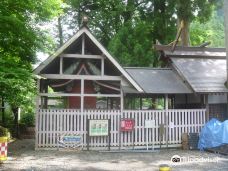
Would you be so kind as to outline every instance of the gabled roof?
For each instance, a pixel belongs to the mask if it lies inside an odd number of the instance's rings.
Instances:
[[[45,67],[46,66],[62,53],[68,47],[82,35],[83,33],[87,35],[90,39],[101,51],[111,62],[120,72],[134,87],[137,91],[142,92],[144,91],[142,89],[131,77],[121,66],[110,54],[103,46],[91,33],[88,28],[84,26],[70,39],[53,54],[50,56],[43,62],[34,70],[34,73],[38,75]]]
[[[156,45],[155,44],[155,48],[160,51],[161,51],[162,57],[170,58],[171,64],[173,67],[181,76],[184,80],[186,80],[193,90],[197,93],[221,93],[228,92],[228,90],[225,85],[226,79],[226,53],[225,48],[217,48],[195,47],[176,47],[174,52],[172,52],[172,46]]]
[[[143,89],[145,93],[156,94],[184,94],[193,93],[190,88],[187,87],[183,81],[172,69],[168,68],[125,68],[126,70],[131,76]],[[127,93],[137,93],[135,92],[126,88],[123,90]]]
[[[217,93],[228,92],[228,90],[225,86],[226,78],[226,60],[224,59],[210,59],[188,58],[171,58],[172,61],[174,66],[180,71],[191,86],[194,90],[195,92],[200,93]]]

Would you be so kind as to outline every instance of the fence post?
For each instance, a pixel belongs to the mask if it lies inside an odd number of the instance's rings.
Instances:
[[[169,127],[168,118],[168,96],[166,93],[165,98],[165,118],[166,132],[165,130],[166,134],[166,146],[168,149],[168,131]]]
[[[39,105],[40,95],[39,97],[40,89],[40,80],[41,79],[37,78],[37,94],[38,92],[36,99],[36,110],[35,125],[35,149],[37,149],[39,144],[38,143],[38,127],[39,121],[38,120],[39,116],[38,118],[39,112]]]

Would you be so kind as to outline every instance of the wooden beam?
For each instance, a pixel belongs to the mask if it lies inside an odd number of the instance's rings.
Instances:
[[[192,47],[180,46],[176,46],[175,51],[201,51],[216,52],[226,52],[226,49],[224,48],[215,48],[199,47]],[[154,45],[154,49],[160,51],[170,51],[172,50],[172,46],[168,45],[156,45],[158,44]]]
[[[84,94],[85,97],[121,97],[121,94]]]
[[[60,57],[67,58],[77,58],[81,59],[79,58],[93,59],[103,59],[105,58],[100,55],[92,55],[78,54],[61,54]]]
[[[81,94],[77,93],[39,93],[39,96],[56,97],[58,97],[65,96],[63,97],[77,96],[81,96]]]
[[[76,79],[80,80],[78,79],[91,80],[108,80],[119,81],[121,80],[121,76],[105,76],[107,75],[102,76],[98,75],[77,75],[61,74],[42,74],[39,76],[49,79]]]
[[[78,97],[82,96],[87,97],[121,97],[121,94],[90,94],[74,93],[39,93],[39,96],[56,97],[62,97],[60,96],[65,97],[72,97],[70,96],[74,97],[74,96]]]

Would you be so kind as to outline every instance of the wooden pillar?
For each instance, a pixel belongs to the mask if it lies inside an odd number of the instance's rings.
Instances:
[[[120,115],[118,117],[118,131],[119,137],[118,135],[119,150],[121,149],[121,129],[120,131],[121,127],[120,123],[121,125],[120,121],[121,123],[121,120],[122,116],[123,118],[124,103],[124,99],[122,86],[122,82],[120,82],[121,86],[120,84],[120,91],[121,95],[120,99],[121,97],[120,111]]]
[[[35,125],[35,151],[38,147],[38,127],[39,121],[38,123],[39,110],[40,96],[39,97],[40,89],[40,80],[38,77],[37,82],[37,89],[36,104],[36,110]]]
[[[226,93],[226,98],[227,96],[226,100],[227,98],[226,103],[226,116],[224,117],[227,117],[223,119],[226,120],[228,119],[228,93]]]
[[[225,31],[225,38],[226,54],[227,54],[226,57],[226,76],[227,74],[226,82],[227,80],[226,85],[228,89],[228,1],[226,0],[224,0],[224,6],[223,4],[224,8],[224,21],[225,29],[224,27]]]
[[[168,96],[166,93],[165,98],[165,118],[166,132],[165,130],[166,134],[165,138],[166,140],[166,146],[168,149],[168,133],[169,129],[168,116]]]
[[[60,66],[59,70],[60,68],[59,73],[62,74],[63,74],[63,57],[60,57]]]
[[[124,98],[122,89],[121,87],[120,94],[121,92],[120,103],[120,108],[122,112],[124,108]]]
[[[226,76],[227,74],[226,82],[226,86],[228,89],[228,1],[226,0],[224,0],[224,6],[223,4],[224,8],[224,16],[225,32],[225,39],[226,55]],[[228,93],[227,95],[227,104],[226,102],[227,106],[227,110],[226,112],[227,114],[225,119],[228,119]]]
[[[80,95],[81,99],[80,102],[81,100],[81,106],[80,104],[81,110],[81,121],[80,121],[81,123],[80,126],[81,124],[80,129],[81,133],[83,130],[84,132],[83,127],[84,124],[83,123],[82,125],[83,121],[84,116],[83,118],[84,112],[84,79],[81,79],[81,97]]]
[[[45,96],[44,99],[44,109],[47,109],[48,107],[48,96]],[[49,86],[45,85],[44,90],[45,93],[48,93],[48,87]]]
[[[188,102],[188,96],[189,95],[185,94],[185,109],[189,108],[188,107],[188,104],[187,106]]]
[[[85,34],[82,34],[82,55],[86,54],[85,53]]]
[[[205,97],[205,103],[206,111],[206,115],[205,118],[206,116],[206,121],[209,121],[209,107],[208,98],[208,94],[206,94]]]
[[[101,63],[101,75],[104,76],[104,58],[102,56]]]
[[[140,110],[142,110],[142,97],[140,97]]]

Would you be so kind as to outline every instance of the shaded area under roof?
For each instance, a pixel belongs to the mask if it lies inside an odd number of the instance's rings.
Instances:
[[[185,94],[192,93],[192,92],[184,83],[178,75],[174,73],[171,69],[157,68],[125,68],[125,69],[130,75],[143,89],[145,93],[158,94]],[[134,91],[129,89],[124,89],[125,93],[134,93]],[[130,92],[125,92],[128,91]]]
[[[172,57],[171,59],[175,68],[177,68],[183,75],[188,82],[194,90],[195,92],[200,93],[217,93],[228,92],[228,90],[225,86],[226,76],[226,60],[224,59],[220,59],[190,58],[184,58],[184,56],[181,57],[183,58],[174,58]]]

